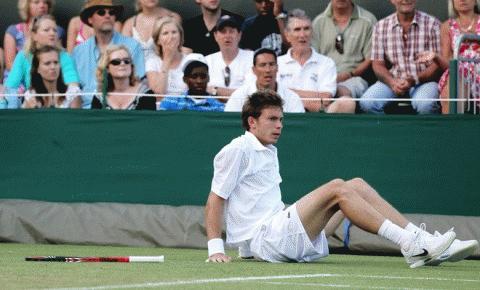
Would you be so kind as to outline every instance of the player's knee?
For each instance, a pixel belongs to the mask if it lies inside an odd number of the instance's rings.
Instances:
[[[327,183],[327,185],[333,187],[337,187],[344,186],[345,182],[343,179],[337,178],[335,179],[334,179]]]
[[[354,194],[347,184],[345,182],[344,186],[339,187],[336,191],[335,193],[336,201],[337,204],[340,204],[349,200],[352,199],[352,195]]]
[[[351,179],[348,181],[346,182],[350,185],[355,187],[362,186],[366,184],[366,181],[363,179],[359,177],[354,177],[356,178]]]

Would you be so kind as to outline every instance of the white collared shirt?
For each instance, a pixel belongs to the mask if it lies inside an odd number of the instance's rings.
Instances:
[[[256,78],[252,71],[253,61],[253,51],[240,49],[234,60],[228,65],[230,69],[230,82],[229,86],[225,86],[225,67],[227,66],[220,51],[209,55],[205,57],[209,68],[209,74],[210,80],[208,84],[209,86],[233,89],[236,89],[240,87],[246,82],[257,79]]]
[[[320,92],[333,94],[331,95],[334,96],[336,92],[336,82],[337,74],[335,62],[330,58],[316,52],[314,48],[311,48],[312,52],[310,57],[302,67],[291,55],[291,49],[284,55],[280,56],[278,59],[278,67],[277,80],[290,89],[294,89]]]
[[[258,90],[256,85],[256,81],[251,81],[234,91],[228,100],[225,106],[225,112],[241,112],[243,105],[247,98]],[[277,92],[284,101],[283,111],[289,113],[304,113],[305,109],[301,100],[299,96],[294,92],[283,85],[277,81]]]
[[[225,205],[225,216],[227,239],[227,243],[234,245],[252,238],[255,231],[264,221],[283,209],[285,205],[281,200],[280,184],[282,180],[279,171],[279,166],[276,146],[271,145],[263,146],[254,135],[248,131],[243,135],[236,138],[221,149],[214,159],[214,174],[212,182],[211,191],[226,200]]]

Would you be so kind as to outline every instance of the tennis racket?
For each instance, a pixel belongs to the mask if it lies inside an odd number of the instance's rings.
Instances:
[[[46,262],[69,262],[73,263],[86,262],[117,262],[121,263],[142,262],[164,262],[164,256],[120,256],[98,257],[93,256],[91,257],[86,257],[64,256],[33,256],[29,257],[25,257],[25,261]]]

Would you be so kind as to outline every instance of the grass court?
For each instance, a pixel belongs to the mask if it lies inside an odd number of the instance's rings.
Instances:
[[[467,260],[456,263],[445,263],[438,267],[425,267],[414,269],[409,269],[402,257],[367,256],[351,255],[331,255],[322,261],[306,264],[291,263],[273,264],[258,261],[234,259],[231,264],[219,264],[205,263],[206,250],[163,248],[146,248],[124,247],[57,245],[33,245],[0,243],[0,289],[7,289],[290,289],[480,289],[480,260]],[[88,256],[144,256],[165,255],[165,263],[75,263],[53,262],[25,262],[24,257],[37,255]],[[228,253],[235,257],[235,252]]]

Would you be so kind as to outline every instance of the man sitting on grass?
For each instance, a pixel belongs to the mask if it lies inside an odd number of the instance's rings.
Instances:
[[[413,268],[433,263],[451,246],[455,239],[456,234],[451,230],[442,235],[432,235],[411,223],[385,200],[368,184],[364,180],[357,178],[347,181],[336,179],[317,188],[286,209],[281,199],[279,165],[276,144],[282,132],[283,124],[283,101],[274,91],[264,90],[252,94],[244,104],[242,112],[242,124],[246,130],[245,134],[233,140],[218,153],[214,160],[214,173],[212,184],[205,211],[205,221],[208,240],[208,262],[228,262],[232,259],[225,254],[221,236],[224,213],[226,227],[227,243],[238,246],[242,257],[253,256],[264,261],[275,262],[310,262],[329,255],[328,245],[324,229],[329,227],[330,221],[338,211],[345,215],[353,224],[366,231],[383,237],[401,247],[401,251],[409,265]],[[454,248],[452,252],[472,253],[478,246],[478,241],[473,241],[472,245],[459,242],[463,248]]]

